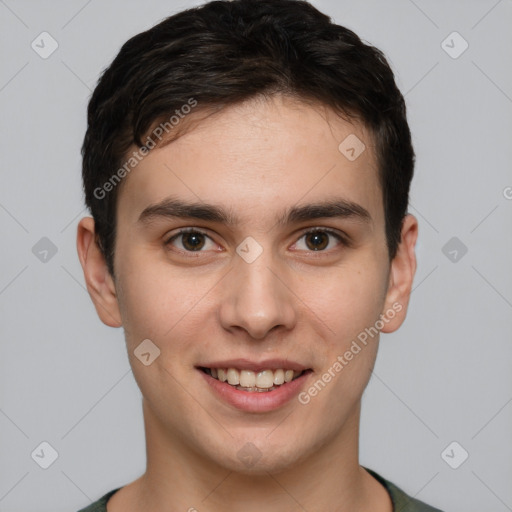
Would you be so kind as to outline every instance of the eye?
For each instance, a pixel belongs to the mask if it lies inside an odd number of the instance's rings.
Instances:
[[[180,247],[176,248],[189,252],[202,252],[201,250],[206,247],[212,249],[215,244],[213,242],[209,236],[202,232],[194,228],[190,228],[188,229],[183,229],[168,239],[165,243],[166,246],[171,245],[176,246],[175,242],[179,243]]]
[[[303,247],[305,244],[305,250],[308,250],[318,252],[325,252],[326,249],[331,249],[335,246],[340,244],[345,245],[345,240],[341,235],[331,230],[318,228],[317,229],[311,230],[303,234],[295,246],[301,245],[301,240],[304,239]]]

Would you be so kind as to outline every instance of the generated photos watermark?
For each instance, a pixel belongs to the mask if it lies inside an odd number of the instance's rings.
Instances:
[[[400,312],[403,308],[402,303],[396,302],[383,314],[381,314],[379,320],[376,321],[373,326],[366,328],[357,335],[357,339],[353,340],[349,348],[342,355],[338,355],[335,361],[307,390],[302,392],[298,395],[298,399],[301,404],[306,405],[336,377],[354,358],[362,349],[368,345],[369,338],[372,339],[379,334],[382,328]]]
[[[119,169],[100,187],[95,188],[93,193],[95,198],[101,200],[119,184],[123,178],[131,172],[138,164],[157,144],[156,138],[160,142],[166,133],[167,134],[180,123],[180,121],[196,107],[198,103],[196,99],[191,98],[178,109],[175,110],[175,114],[171,115],[168,120],[159,124],[146,139],[145,144],[135,151],[133,151],[131,155]]]

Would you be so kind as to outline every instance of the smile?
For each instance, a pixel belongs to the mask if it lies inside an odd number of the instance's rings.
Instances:
[[[305,372],[289,369],[275,369],[277,370],[268,369],[256,372],[251,370],[242,370],[234,368],[210,368],[200,367],[203,372],[217,380],[228,384],[241,391],[250,392],[269,392],[279,388],[283,384],[291,382],[301,376]]]
[[[203,379],[207,387],[216,399],[230,406],[242,411],[252,413],[263,413],[277,410],[292,402],[312,377],[313,369],[296,362],[283,359],[275,359],[257,362],[241,358],[228,361],[204,362],[196,367],[196,370]]]

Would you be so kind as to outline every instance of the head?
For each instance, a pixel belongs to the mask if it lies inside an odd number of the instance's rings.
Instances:
[[[234,469],[244,468],[238,452],[250,442],[260,451],[263,468],[282,468],[308,456],[341,434],[357,430],[360,398],[373,368],[380,332],[392,332],[404,321],[415,265],[416,220],[406,212],[414,159],[404,101],[384,54],[302,0],[215,1],[177,14],[126,42],[113,62],[103,73],[89,103],[87,131],[82,149],[85,198],[92,215],[79,225],[78,248],[88,287],[101,319],[108,325],[124,328],[134,374],[144,396],[147,427],[154,435],[175,436],[190,451]],[[274,409],[243,410],[212,393],[203,368],[229,361],[238,367],[268,365],[304,369],[302,395]],[[134,353],[144,338],[161,351],[153,363],[145,367]],[[194,233],[178,234],[183,227]]]

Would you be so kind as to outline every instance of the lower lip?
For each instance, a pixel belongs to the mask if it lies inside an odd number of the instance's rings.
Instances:
[[[306,371],[299,377],[288,383],[284,383],[274,390],[265,392],[249,392],[239,390],[227,383],[214,378],[199,369],[197,371],[201,374],[208,384],[219,397],[231,405],[241,410],[249,412],[265,412],[277,409],[287,403],[299,393],[311,371]]]

